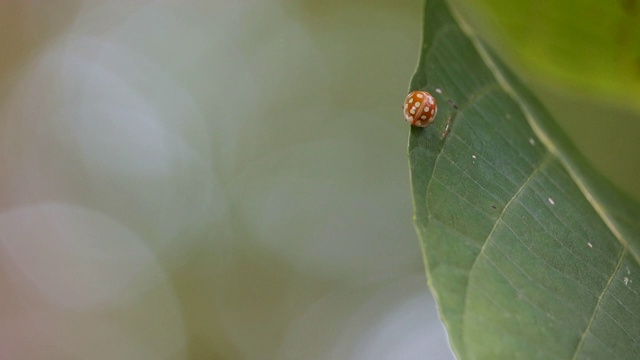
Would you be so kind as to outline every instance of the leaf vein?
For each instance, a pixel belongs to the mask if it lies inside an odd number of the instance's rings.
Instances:
[[[534,168],[529,177],[524,181],[522,185],[515,193],[503,208],[499,216],[496,220],[493,227],[485,239],[484,243],[480,251],[476,256],[473,262],[469,272],[471,274],[479,259],[486,249],[488,243],[507,210],[511,204],[527,186],[535,176],[545,165],[549,163],[552,158],[551,153],[548,153],[540,162],[536,168]],[[462,311],[463,317],[462,315],[463,323],[468,303],[469,298],[468,296],[469,280],[467,280],[464,293],[465,301]],[[461,327],[464,329],[464,322]]]
[[[534,119],[534,113],[528,105],[511,85],[499,67],[478,39],[471,37],[472,43],[489,69],[494,75],[496,81],[501,84],[503,88],[514,100],[519,106],[527,121],[534,132],[541,141],[562,163],[570,176],[587,200],[602,219],[606,225],[619,242],[625,249],[629,249],[629,253],[637,263],[640,263],[640,254],[637,254],[634,248],[629,247],[628,241],[622,233],[622,226],[609,213],[611,209],[605,209],[600,205],[601,199],[596,192],[595,194],[581,177],[581,172],[573,161],[555,146],[552,140],[549,136],[537,123]]]
[[[544,229],[547,234],[554,234],[550,229],[546,228],[535,214],[527,207],[523,205],[523,208],[540,227]],[[554,240],[561,248],[566,248],[570,254],[574,256],[577,260],[581,260],[581,257],[570,247],[563,243],[555,236],[551,235],[550,238]],[[558,217],[554,215],[554,216],[563,226],[571,231],[570,232],[579,237],[581,236],[574,231],[574,230]],[[600,271],[589,262],[587,260],[585,263],[588,268],[594,271],[594,273],[599,275]],[[565,276],[567,279],[572,279],[566,276],[566,273]],[[583,286],[585,285],[579,283]],[[577,281],[573,279],[572,280]]]
[[[517,291],[517,289],[509,280],[505,273],[501,271],[493,261],[488,257],[486,257],[487,261],[501,274],[513,289]],[[509,314],[509,311],[499,304],[493,300],[492,296],[485,290],[481,291],[486,295],[488,300],[498,308],[501,309],[503,314]],[[486,323],[487,322],[486,317],[482,317],[473,312],[469,313],[465,313],[463,316],[463,321],[466,316],[471,316],[471,317],[482,321]],[[512,334],[512,336],[517,338],[521,341],[526,343],[533,344],[526,336],[520,336],[516,334]],[[549,352],[549,348],[540,349],[538,346],[534,346],[541,351],[548,354],[552,355],[557,358],[561,358],[560,354]],[[535,308],[539,310],[544,313],[544,310],[543,310],[535,304],[527,297],[523,296],[523,300],[524,299]]]
[[[588,323],[583,332],[574,352],[572,359],[573,360],[577,359],[577,356],[583,344],[587,334],[590,330],[594,319],[604,295],[607,291],[616,275],[623,261],[624,256],[627,251],[625,246],[621,252],[615,268],[606,285],[603,290],[599,296],[595,306]]]

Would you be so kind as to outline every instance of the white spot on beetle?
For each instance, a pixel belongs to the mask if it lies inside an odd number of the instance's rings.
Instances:
[[[423,98],[423,94],[418,93],[418,94],[415,95],[419,98]]]
[[[551,198],[549,196],[548,200],[551,205],[555,205],[555,201]]]
[[[416,102],[414,106],[417,107],[418,107],[422,104],[420,102]]]

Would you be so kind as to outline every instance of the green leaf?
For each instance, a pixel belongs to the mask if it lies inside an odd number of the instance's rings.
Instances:
[[[454,350],[460,359],[640,359],[640,206],[620,193],[590,167],[540,104],[495,55],[467,30],[463,31],[443,0],[428,0],[426,9],[422,51],[417,71],[412,79],[411,90],[421,89],[430,92],[438,100],[438,116],[434,124],[424,129],[412,128],[409,143],[409,151],[416,228],[422,243],[429,283],[436,298]],[[449,133],[442,137],[448,118],[452,120]]]
[[[455,0],[471,21],[497,35],[502,45],[522,63],[546,79],[559,81],[574,88],[593,93],[600,97],[604,96],[640,110],[640,87],[640,2],[633,0],[602,1],[598,0],[569,0],[555,1],[525,0],[516,2],[509,0]]]

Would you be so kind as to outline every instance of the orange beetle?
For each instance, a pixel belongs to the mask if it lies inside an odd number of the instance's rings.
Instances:
[[[414,126],[425,127],[434,121],[437,113],[437,106],[435,98],[432,95],[425,91],[414,91],[408,94],[404,102],[403,109],[404,116],[407,122]]]

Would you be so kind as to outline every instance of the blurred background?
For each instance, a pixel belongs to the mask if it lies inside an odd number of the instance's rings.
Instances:
[[[413,228],[406,148],[408,128],[399,111],[420,50],[422,2],[253,0],[123,1],[66,0],[53,2],[11,1],[0,4],[0,359],[453,359],[433,301],[427,290],[419,244]],[[605,104],[584,105],[593,101],[538,84],[537,89],[593,163],[629,194],[639,198],[639,156],[619,156],[633,151],[619,136],[637,140],[637,114]],[[603,125],[600,114],[620,115]]]

